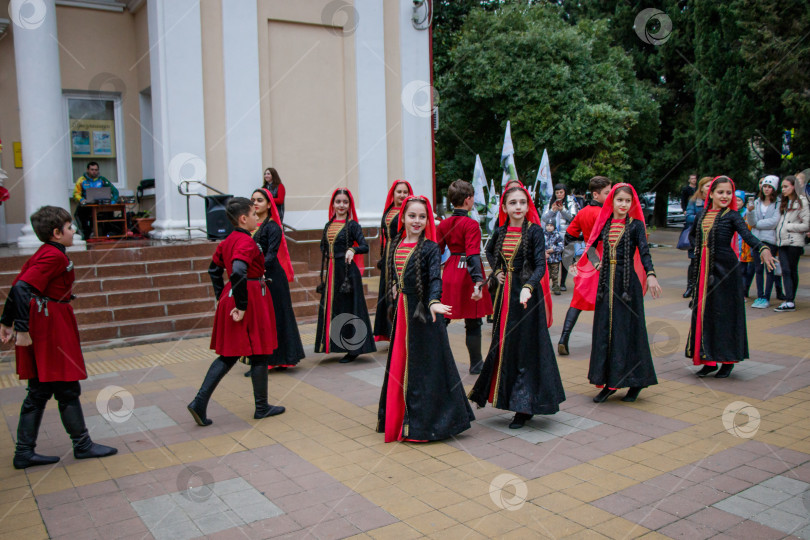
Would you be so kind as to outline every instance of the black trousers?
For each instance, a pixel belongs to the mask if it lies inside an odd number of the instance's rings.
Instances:
[[[79,381],[68,381],[40,382],[36,377],[28,381],[27,395],[23,402],[23,409],[31,408],[44,410],[48,400],[54,397],[57,402],[63,403],[75,400],[81,395],[81,387]]]
[[[786,302],[794,302],[798,287],[798,270],[799,260],[803,252],[803,248],[796,246],[779,246],[779,258],[782,271],[782,276],[784,291]]]

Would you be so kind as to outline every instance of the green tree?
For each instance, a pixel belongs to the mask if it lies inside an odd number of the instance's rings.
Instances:
[[[543,149],[548,147],[555,180],[581,187],[595,174],[605,174],[616,180],[637,181],[630,164],[646,167],[644,155],[639,149],[657,142],[659,106],[649,85],[636,79],[631,58],[621,49],[610,45],[607,23],[584,18],[572,25],[565,21],[563,8],[546,4],[517,4],[493,10],[471,9],[456,39],[444,70],[436,74],[442,122],[437,137],[437,174],[440,185],[445,186],[454,179],[470,177],[475,154],[479,153],[489,174],[497,174],[504,128],[507,120],[511,120],[519,176],[528,183],[533,182]]]

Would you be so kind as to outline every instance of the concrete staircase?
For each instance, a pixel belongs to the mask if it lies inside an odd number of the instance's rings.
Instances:
[[[68,253],[76,269],[73,307],[78,321],[83,347],[93,348],[184,337],[197,337],[210,334],[215,307],[213,291],[207,271],[217,242],[198,242],[194,243],[80,251]],[[318,243],[296,244],[289,242],[296,278],[290,285],[294,311],[300,325],[317,320],[319,296],[314,290],[319,282],[320,254]],[[0,301],[4,302],[13,281],[28,256],[3,257],[0,273]],[[370,292],[365,285],[366,300],[371,311],[376,308],[376,289]],[[320,238],[320,231],[305,231],[300,234],[303,240],[310,236]],[[4,347],[3,356],[8,356],[8,347]]]

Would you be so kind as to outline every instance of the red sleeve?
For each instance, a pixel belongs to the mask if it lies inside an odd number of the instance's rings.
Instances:
[[[475,221],[470,218],[465,229],[465,251],[467,256],[480,255],[481,247],[481,235],[480,226]]]
[[[437,233],[437,241],[440,253],[444,252],[446,245],[444,230],[445,226],[443,225],[446,223],[446,219],[438,225],[436,229]]]
[[[217,266],[221,268],[225,268],[225,264],[223,259],[222,248],[222,242],[220,242],[215,251],[212,258],[213,263]]]
[[[285,188],[283,184],[279,184],[276,197],[274,197],[274,201],[277,206],[285,203],[284,202],[286,192]]]
[[[26,266],[15,281],[24,281],[36,289],[41,293],[46,290],[48,283],[64,272],[68,264],[67,257],[57,250],[53,249],[41,253],[28,261]]]

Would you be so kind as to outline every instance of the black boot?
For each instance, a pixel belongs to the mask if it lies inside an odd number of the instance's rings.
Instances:
[[[607,400],[609,396],[610,396],[616,392],[616,390],[612,390],[605,386],[600,393],[592,399],[596,403],[601,403]]]
[[[702,378],[707,376],[712,373],[718,369],[717,366],[704,365],[696,374],[697,376]]]
[[[357,359],[359,355],[348,353],[346,355],[339,360],[339,363],[345,364],[346,363],[350,363]]]
[[[691,283],[690,283],[683,294],[683,298],[691,298],[691,297],[693,293],[693,287]]]
[[[523,428],[526,422],[534,416],[532,414],[524,413],[517,412],[509,426],[510,429],[518,429]]]
[[[75,459],[84,459],[106,457],[117,453],[117,449],[112,447],[94,443],[91,439],[86,427],[81,405],[78,399],[71,400],[59,403],[59,410],[62,422],[73,443],[73,451]]]
[[[55,456],[45,456],[37,454],[34,451],[41,422],[44,411],[44,407],[40,408],[27,397],[22,404],[17,434],[17,440],[15,454],[13,460],[13,465],[15,469],[23,469],[34,466],[52,464],[58,462],[60,458]]]
[[[193,418],[199,426],[207,426],[212,424],[211,420],[207,418],[206,414],[209,401],[215,389],[220,382],[229,371],[233,364],[226,363],[220,356],[212,362],[212,363],[195,398],[187,407]]]
[[[635,402],[643,387],[630,387],[627,392],[625,396],[620,401],[627,402]]]
[[[251,374],[255,405],[254,419],[260,419],[280,414],[285,412],[285,408],[281,406],[270,406],[267,400],[268,386],[268,381],[267,364],[251,365]]]
[[[715,376],[715,378],[728,378],[731,373],[734,367],[734,363],[724,363],[719,370]]]
[[[571,307],[567,312],[564,322],[563,327],[558,346],[558,353],[561,355],[569,355],[568,342],[569,338],[581,311],[579,309]]]
[[[480,374],[483,367],[483,362],[481,348],[482,344],[481,327],[480,319],[473,320],[465,321],[466,331],[466,345],[470,358],[470,365],[469,374]]]

